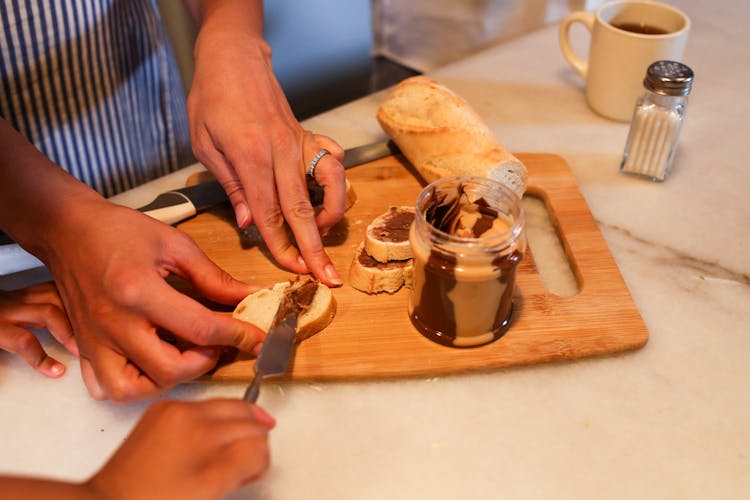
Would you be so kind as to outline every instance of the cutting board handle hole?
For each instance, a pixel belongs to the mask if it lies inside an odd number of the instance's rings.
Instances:
[[[525,229],[528,244],[542,282],[544,286],[550,293],[562,297],[569,297],[578,294],[581,289],[580,273],[576,270],[575,261],[570,254],[556,218],[546,195],[543,191],[530,188],[521,201],[521,205],[525,213],[526,224]]]

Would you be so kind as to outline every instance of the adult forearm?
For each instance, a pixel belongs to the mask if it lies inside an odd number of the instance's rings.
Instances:
[[[270,60],[271,52],[270,48],[263,38],[263,13],[262,0],[199,0],[193,10],[196,21],[200,27],[194,48],[194,58],[197,64],[201,64],[201,57],[213,58],[217,54],[236,44],[258,47],[258,55],[261,59]]]
[[[216,22],[226,26],[231,29],[235,26],[240,26],[245,30],[249,30],[258,36],[262,36],[263,24],[263,0],[185,0],[186,6],[197,23],[202,27],[210,23]]]
[[[105,201],[98,194],[74,178],[51,161],[32,145],[5,120],[0,119],[0,227],[25,248],[38,256],[46,254],[46,248],[54,244],[55,235],[61,231],[64,221],[70,221],[87,201],[98,202]]]

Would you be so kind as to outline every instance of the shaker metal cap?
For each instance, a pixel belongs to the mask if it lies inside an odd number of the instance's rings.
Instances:
[[[670,96],[684,96],[690,93],[693,80],[694,74],[690,67],[680,62],[665,60],[661,60],[653,63],[648,67],[643,83],[646,89],[658,94]]]

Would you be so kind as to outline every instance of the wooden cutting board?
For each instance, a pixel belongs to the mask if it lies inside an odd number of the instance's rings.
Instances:
[[[333,290],[338,305],[336,317],[327,329],[297,346],[287,377],[296,380],[327,380],[439,375],[449,373],[497,369],[510,366],[617,353],[640,348],[648,340],[648,332],[613,258],[564,159],[553,154],[518,154],[529,170],[528,195],[542,198],[550,212],[579,283],[580,293],[570,297],[560,297],[546,291],[529,251],[518,270],[513,325],[501,339],[481,347],[459,349],[442,346],[425,338],[411,325],[407,312],[408,290],[403,289],[393,294],[367,295],[346,285],[349,265],[370,221],[392,205],[413,205],[422,187],[407,163],[399,157],[390,157],[357,167],[346,172],[359,200],[325,239],[326,248],[345,282],[344,286]],[[257,233],[237,230],[230,206],[225,205],[178,225],[180,229],[191,235],[212,260],[238,279],[266,286],[295,276],[274,264]],[[229,354],[224,363],[207,378],[215,380],[250,380],[254,361],[249,356]]]

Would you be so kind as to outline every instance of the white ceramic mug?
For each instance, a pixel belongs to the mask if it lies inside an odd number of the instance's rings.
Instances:
[[[630,121],[637,97],[643,90],[642,82],[649,64],[657,60],[670,60],[681,61],[687,41],[690,24],[688,16],[674,7],[659,2],[624,0],[618,0],[603,4],[594,12],[573,12],[561,24],[559,34],[561,48],[566,61],[586,80],[586,99],[592,109],[605,117],[621,121]],[[569,32],[572,23],[581,22],[591,34],[588,60],[581,59],[571,48]]]

